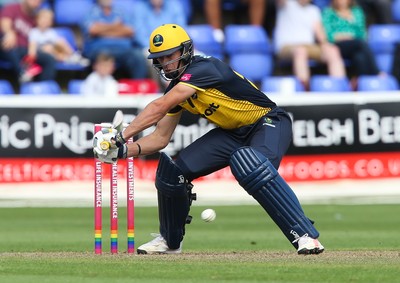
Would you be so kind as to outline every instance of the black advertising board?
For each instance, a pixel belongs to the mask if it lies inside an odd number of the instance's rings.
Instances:
[[[0,157],[91,157],[93,128],[95,123],[110,122],[116,110],[121,109],[125,115],[125,122],[129,122],[146,104],[144,100],[140,103],[136,100],[118,100],[111,104],[106,102],[81,100],[74,97],[66,103],[60,103],[53,98],[42,105],[36,101],[33,105],[28,99],[8,102],[0,99]],[[293,143],[289,150],[288,155],[378,152],[385,152],[396,151],[400,150],[400,99],[393,96],[394,99],[374,99],[361,102],[349,99],[335,103],[336,99],[330,99],[329,103],[321,103],[296,97],[298,103],[287,103],[283,101],[279,104],[290,113],[293,118]],[[175,155],[183,148],[213,127],[203,119],[186,113],[178,126],[170,143],[165,150],[169,155]]]
[[[386,102],[384,103],[352,104],[322,105],[313,105],[291,106],[284,107],[293,116],[293,143],[288,154],[323,154],[336,153],[377,152],[398,151],[400,148],[400,102]]]

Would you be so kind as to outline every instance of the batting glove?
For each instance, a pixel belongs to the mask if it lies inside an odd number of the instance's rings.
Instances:
[[[115,142],[115,145],[118,147],[122,147],[126,142],[126,141],[123,137],[123,136],[122,132],[118,132],[113,138]]]
[[[103,129],[95,134],[93,140],[93,150],[95,154],[96,152],[98,156],[105,156],[110,149],[117,149],[117,147],[114,142],[113,139],[117,133],[117,130],[116,130],[112,128],[103,128]]]

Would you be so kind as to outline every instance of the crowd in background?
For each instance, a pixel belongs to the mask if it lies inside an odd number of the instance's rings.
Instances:
[[[123,78],[159,80],[147,58],[148,39],[153,29],[164,23],[175,23],[185,27],[196,24],[208,24],[212,27],[214,39],[222,45],[225,40],[224,27],[228,24],[247,24],[263,27],[274,44],[274,58],[280,62],[289,62],[287,73],[298,78],[305,90],[309,90],[310,78],[314,72],[310,59],[327,68],[323,72],[333,77],[345,77],[351,79],[353,89],[357,89],[357,78],[362,75],[373,75],[386,76],[387,72],[380,70],[368,42],[368,26],[372,24],[394,24],[391,0],[268,0],[132,0],[133,6],[124,6],[113,5],[119,0],[93,0],[89,12],[77,23],[66,26],[73,30],[77,46],[72,46],[68,40],[55,31],[59,25],[54,9],[55,2],[69,0],[0,0],[0,19],[1,35],[0,58],[0,75],[11,70],[15,86],[31,81],[63,80],[59,74],[63,72],[57,67],[59,63],[78,65],[78,77],[85,80],[82,90],[87,94],[94,95],[118,95],[118,80]],[[161,90],[166,85],[158,81]],[[222,58],[229,62],[229,57]]]

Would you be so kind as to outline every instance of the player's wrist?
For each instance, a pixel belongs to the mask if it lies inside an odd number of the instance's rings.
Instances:
[[[128,145],[124,144],[120,147],[119,147],[117,156],[119,160],[120,159],[125,159],[127,158],[128,150],[127,146]]]
[[[138,151],[136,155],[136,157],[140,156],[140,155],[142,151],[141,145],[138,143],[136,143],[137,147],[137,151]]]
[[[123,134],[124,133],[120,132],[115,136],[115,145],[119,148],[123,146],[124,144],[125,146],[126,141],[123,136]]]

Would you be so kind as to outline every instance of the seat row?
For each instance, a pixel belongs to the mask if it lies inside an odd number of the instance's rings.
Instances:
[[[251,80],[258,81],[267,76],[271,75],[274,69],[274,48],[271,40],[267,34],[264,28],[258,26],[229,24],[225,28],[226,41],[222,44],[216,41],[213,35],[213,30],[211,26],[207,24],[200,24],[198,25],[188,25],[187,30],[194,42],[196,50],[208,55],[223,59],[227,56],[230,64],[233,68]],[[391,73],[396,44],[400,43],[400,24],[391,24],[389,25],[371,25],[368,30],[368,41],[375,56],[379,69],[384,72]],[[76,52],[79,49],[76,38],[72,28],[66,26],[55,28],[58,34],[66,39]],[[57,63],[57,70],[85,70],[84,66],[76,64]],[[9,64],[5,62],[0,62],[0,68],[8,68]]]
[[[333,77],[326,75],[313,75],[310,80],[310,92],[325,93],[327,94],[332,93],[336,94],[341,93],[349,93],[354,91],[363,92],[384,92],[399,91],[399,83],[392,75],[363,75],[358,78],[356,89],[353,89],[351,82],[347,77],[343,78]],[[293,76],[272,76],[263,78],[261,85],[261,90],[266,93],[271,93],[292,94],[298,92],[303,92],[305,91],[304,87],[298,79]]]
[[[61,26],[74,26],[79,25],[92,8],[96,0],[53,0],[53,4],[47,3],[50,1],[45,1],[45,6],[52,8],[55,16],[54,20],[56,25]],[[135,10],[140,3],[148,0],[113,0],[113,5],[131,15],[133,15]],[[192,14],[192,7],[191,0],[174,0],[182,6],[185,13],[187,19],[189,20]]]
[[[120,79],[118,82],[118,90],[120,95],[133,94],[150,94],[159,93],[159,85],[155,80],[149,79]],[[58,82],[52,80],[50,81],[30,82],[21,84],[19,92],[20,95],[60,95],[65,94]],[[84,80],[77,79],[73,79],[68,82],[66,94],[75,95],[83,95],[81,90]],[[13,95],[17,93],[11,83],[6,80],[0,80],[0,95]]]
[[[263,78],[260,86],[261,90],[267,94],[292,94],[306,91],[298,79],[293,76],[269,76]],[[353,91],[350,82],[347,78],[337,78],[324,75],[313,75],[310,81],[310,91],[318,93],[331,93],[335,94],[342,93],[349,93]],[[399,84],[393,76],[388,75],[386,76],[363,76],[359,77],[357,88],[356,90],[360,92],[368,92],[399,91]],[[154,94],[160,92],[159,86],[157,82],[151,79],[120,79],[118,83],[120,95],[135,94]],[[61,95],[63,92],[59,84],[55,81],[43,81],[41,82],[33,82],[22,84],[20,90],[20,95]],[[71,95],[84,95],[81,91],[83,80],[73,79],[68,82],[67,93]],[[4,80],[0,80],[0,95],[12,95],[16,94],[10,82]]]
[[[258,82],[263,78],[272,75],[275,68],[276,59],[275,55],[276,51],[273,44],[273,40],[269,37],[264,28],[250,25],[242,25],[230,24],[225,27],[225,41],[223,45],[214,40],[212,27],[206,25],[192,25],[187,28],[189,34],[193,39],[196,50],[200,51],[206,54],[222,59],[226,56],[232,68],[236,70],[251,80]],[[380,71],[391,74],[395,55],[396,46],[400,44],[400,24],[374,24],[369,26],[368,31],[368,43],[373,53]],[[316,63],[312,60],[310,60],[310,67]]]

